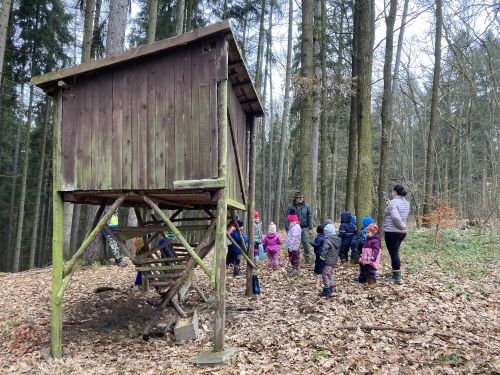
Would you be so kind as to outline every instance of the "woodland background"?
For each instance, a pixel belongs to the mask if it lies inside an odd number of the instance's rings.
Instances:
[[[398,182],[408,187],[414,223],[419,225],[423,215],[438,211],[445,219],[462,220],[482,226],[499,219],[500,106],[499,93],[500,70],[499,7],[495,1],[398,0],[374,1],[316,0],[203,1],[199,0],[2,0],[0,27],[0,235],[5,245],[1,247],[0,271],[17,271],[49,265],[51,261],[51,166],[53,103],[41,90],[28,86],[31,77],[91,59],[97,59],[149,42],[169,37],[231,17],[234,30],[266,112],[258,136],[256,209],[261,212],[265,226],[272,220],[282,225],[285,210],[295,190],[301,190],[314,211],[316,223],[327,217],[337,219],[344,208],[355,212],[360,216],[381,214],[382,194]],[[81,240],[93,207],[68,205],[65,209],[65,253],[68,257]],[[121,220],[127,220],[128,211],[120,211]]]

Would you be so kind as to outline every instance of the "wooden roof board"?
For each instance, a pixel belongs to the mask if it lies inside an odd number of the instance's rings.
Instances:
[[[230,20],[224,20],[219,23],[215,24],[173,37],[161,40],[132,49],[120,54],[111,56],[98,60],[92,60],[88,62],[38,76],[32,78],[29,84],[37,86],[48,92],[52,91],[57,85],[60,80],[67,80],[76,76],[87,75],[106,68],[110,68],[115,65],[133,61],[143,57],[160,53],[173,48],[187,45],[195,41],[220,34],[226,35],[229,43],[228,62],[230,69],[228,76],[229,81],[232,85],[237,84],[244,86],[246,95],[239,98],[245,111],[256,116],[263,116],[264,114],[260,99],[256,91],[238,46],[233,35]]]

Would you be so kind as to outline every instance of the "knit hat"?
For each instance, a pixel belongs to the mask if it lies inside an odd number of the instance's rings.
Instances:
[[[371,234],[376,234],[379,230],[378,225],[374,223],[373,223],[369,225],[368,224],[367,230],[366,228],[367,232],[373,233]]]
[[[298,222],[298,218],[296,214],[289,214],[287,218],[288,222]]]
[[[254,211],[253,217],[255,218],[253,219],[257,219],[260,218],[260,215],[258,211]]]
[[[316,229],[316,232],[319,234],[324,232],[324,226],[322,225],[318,225]]]
[[[275,223],[271,222],[271,225],[270,223],[268,231],[272,233],[276,233],[276,227]]]
[[[335,229],[333,225],[331,224],[327,224],[324,228],[324,234],[327,236],[334,236],[335,234]]]
[[[362,226],[366,228],[367,227],[371,224],[373,223],[373,218],[372,218],[369,216],[365,216],[364,218],[363,216],[362,222]]]
[[[303,194],[299,191],[298,191],[294,194],[294,198],[302,198],[304,197]]]

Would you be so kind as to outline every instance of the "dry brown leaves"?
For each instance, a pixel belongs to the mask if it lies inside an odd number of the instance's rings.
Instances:
[[[403,286],[389,285],[381,279],[376,289],[370,290],[356,282],[357,269],[351,266],[335,268],[335,294],[326,300],[317,296],[322,288],[310,265],[303,269],[297,279],[289,279],[284,271],[269,271],[261,264],[258,272],[263,292],[259,297],[244,297],[245,277],[233,278],[228,270],[226,344],[240,348],[228,365],[211,368],[198,368],[191,363],[197,353],[212,346],[213,310],[211,305],[201,303],[196,293],[191,292],[185,305],[187,310],[197,305],[200,319],[200,337],[192,342],[177,345],[170,334],[144,342],[141,337],[143,328],[152,314],[159,298],[152,292],[146,295],[132,286],[135,274],[130,266],[124,269],[113,266],[78,270],[65,295],[63,342],[65,357],[60,360],[46,359],[40,350],[50,344],[50,270],[1,276],[0,300],[3,306],[0,312],[0,373],[11,374],[118,374],[122,373],[169,374],[195,373],[246,374],[358,373],[363,374],[454,374],[500,372],[500,337],[498,285],[494,280],[469,281],[457,278],[451,280],[456,287],[449,289],[450,276],[437,273],[432,277],[406,273]],[[394,331],[371,331],[340,329],[335,327],[354,325],[386,326],[417,329],[423,333],[405,333]],[[197,270],[197,280],[205,293],[212,295],[205,275]],[[114,290],[96,294],[92,291],[98,286],[111,286]],[[175,312],[167,309],[163,321],[169,321]]]

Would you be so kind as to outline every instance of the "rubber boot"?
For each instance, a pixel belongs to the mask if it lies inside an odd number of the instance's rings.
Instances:
[[[320,293],[321,298],[322,297],[328,297],[332,295],[332,287],[326,287],[322,289],[324,290]]]
[[[368,285],[370,289],[372,289],[376,287],[376,280],[372,278],[368,278]]]
[[[390,279],[390,283],[397,284],[401,284],[401,270],[393,270],[392,274],[392,278]]]

